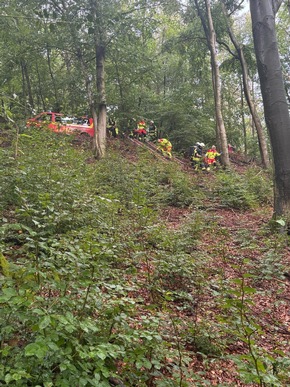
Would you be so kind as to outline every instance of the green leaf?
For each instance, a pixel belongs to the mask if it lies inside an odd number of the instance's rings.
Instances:
[[[44,329],[50,325],[51,324],[51,320],[50,316],[45,316],[41,321],[39,325],[40,330],[41,329]]]
[[[256,293],[256,289],[251,287],[246,286],[243,288],[244,292],[244,293],[251,294]]]
[[[46,355],[48,350],[48,347],[42,342],[34,342],[36,343],[31,343],[26,346],[25,349],[25,355],[26,357],[35,356],[39,359],[43,359]]]
[[[286,223],[283,219],[279,219],[275,221],[277,223],[283,227],[285,227]]]

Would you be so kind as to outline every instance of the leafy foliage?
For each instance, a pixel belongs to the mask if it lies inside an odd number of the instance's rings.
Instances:
[[[248,170],[245,175],[239,175],[233,171],[219,174],[214,188],[214,193],[219,195],[222,203],[227,206],[238,209],[242,209],[253,208],[264,203],[268,203],[271,196],[272,186],[268,177],[259,170],[253,168]]]
[[[217,254],[224,254],[224,246],[216,245],[217,252],[212,255],[200,250],[200,244],[205,234],[214,233],[218,219],[205,211],[204,204],[207,200],[244,208],[266,202],[267,176],[253,169],[244,177],[222,171],[216,173],[214,187],[211,180],[201,183],[200,176],[186,173],[171,163],[161,162],[143,149],[138,150],[134,159],[120,157],[120,148],[129,155],[136,151],[125,141],[111,147],[108,157],[92,163],[87,150],[73,146],[71,137],[40,131],[30,130],[19,136],[19,157],[14,157],[13,142],[1,155],[1,215],[3,220],[0,230],[1,332],[0,365],[0,379],[2,384],[18,386],[30,385],[59,386],[111,386],[113,382],[131,386],[186,386],[210,383],[204,373],[198,370],[193,376],[188,367],[194,356],[201,357],[205,363],[228,356],[227,349],[237,337],[245,343],[251,329],[256,330],[248,350],[243,356],[230,356],[237,366],[242,381],[253,382],[270,380],[275,385],[289,376],[283,367],[287,364],[287,356],[258,350],[258,334],[262,329],[257,321],[251,316],[251,327],[242,323],[242,316],[250,315],[252,302],[257,293],[256,286],[283,270],[276,257],[281,251],[283,240],[269,244],[269,252],[264,254],[265,260],[256,273],[250,263],[234,266],[239,260],[233,258],[233,269],[238,271],[232,287],[221,275],[217,281],[212,280],[219,274],[219,269],[211,266]],[[178,229],[167,229],[162,213],[172,207],[181,211],[189,210]],[[219,320],[199,319],[206,307],[206,298],[213,295],[221,312]],[[257,243],[246,243],[249,237],[241,234],[239,243],[243,248],[257,250]],[[275,364],[277,372],[274,377],[267,376],[267,371]],[[236,199],[230,197],[239,187],[243,193]],[[220,229],[216,234],[217,239],[223,234]],[[240,281],[244,280],[253,279],[253,284]],[[247,299],[239,301],[245,292]]]

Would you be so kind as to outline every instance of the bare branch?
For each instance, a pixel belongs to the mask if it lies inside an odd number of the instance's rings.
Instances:
[[[277,13],[283,1],[284,0],[272,0],[272,7],[275,15]],[[288,2],[289,4],[289,0],[288,0]]]

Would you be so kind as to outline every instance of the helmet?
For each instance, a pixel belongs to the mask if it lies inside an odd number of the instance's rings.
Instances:
[[[157,140],[159,141],[157,142],[162,142],[164,140],[161,138]]]
[[[212,145],[212,149],[216,149],[216,146],[214,145]]]
[[[195,144],[199,147],[203,147],[206,145],[203,143],[198,142]]]

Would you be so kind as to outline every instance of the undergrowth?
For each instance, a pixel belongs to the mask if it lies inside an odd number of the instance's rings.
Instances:
[[[264,252],[265,259],[258,274],[246,260],[231,263],[236,276],[230,284],[223,273],[211,267],[215,257],[201,251],[199,246],[204,234],[214,232],[217,221],[202,209],[203,202],[215,196],[228,206],[242,209],[258,205],[269,200],[266,192],[267,182],[261,174],[252,172],[244,178],[224,172],[218,174],[214,192],[201,187],[198,176],[189,175],[171,163],[161,163],[143,150],[139,152],[139,161],[132,162],[120,156],[119,151],[111,148],[103,160],[91,163],[89,151],[72,145],[71,138],[45,132],[28,131],[20,135],[18,158],[13,157],[13,144],[1,153],[1,185],[0,206],[2,222],[0,227],[1,317],[0,384],[15,386],[90,386],[107,387],[112,385],[139,386],[208,386],[206,368],[215,361],[228,358],[236,364],[240,380],[258,385],[281,386],[290,378],[286,367],[290,359],[283,352],[267,353],[259,348],[259,336],[264,329],[251,314],[251,306],[261,280],[270,279],[272,267],[277,275],[280,268],[276,258],[284,241],[271,245],[271,251]],[[158,215],[168,206],[188,208],[188,215],[178,229],[169,230]],[[244,342],[246,350],[243,356],[229,355],[228,349],[236,339]],[[205,313],[208,296],[212,297],[221,313],[219,319]],[[204,366],[202,370],[191,370],[190,364],[194,358],[201,358]],[[216,246],[218,256],[224,255],[224,246]],[[250,285],[245,282],[248,278],[254,279]]]

